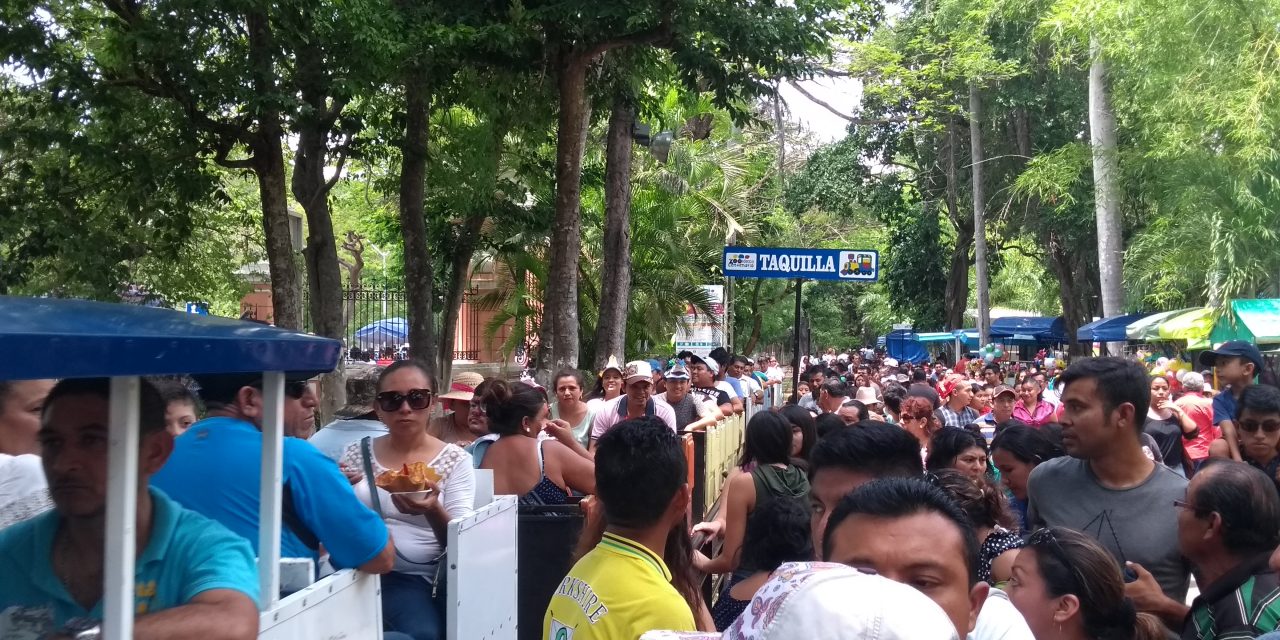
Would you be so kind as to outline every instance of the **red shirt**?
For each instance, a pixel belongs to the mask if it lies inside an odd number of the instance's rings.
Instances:
[[[1193,420],[1199,429],[1198,435],[1192,440],[1184,440],[1184,448],[1187,458],[1193,461],[1203,460],[1208,457],[1211,443],[1221,437],[1221,430],[1213,422],[1213,402],[1198,392],[1189,392],[1174,403]]]

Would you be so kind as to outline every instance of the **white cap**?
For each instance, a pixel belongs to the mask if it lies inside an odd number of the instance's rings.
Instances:
[[[855,395],[855,399],[865,405],[882,404],[881,400],[877,396],[875,388],[871,387],[859,387]]]
[[[715,639],[776,640],[957,640],[956,630],[952,622],[938,605],[914,588],[877,575],[865,574],[841,564],[815,562],[783,564],[755,595],[742,615],[721,634],[658,632],[643,633],[640,640],[710,640]]]
[[[895,367],[899,366],[899,362],[893,358],[886,358],[883,362],[883,366],[890,367]]]
[[[636,379],[652,380],[652,366],[646,361],[633,361],[626,364],[623,374],[625,383],[629,383]]]

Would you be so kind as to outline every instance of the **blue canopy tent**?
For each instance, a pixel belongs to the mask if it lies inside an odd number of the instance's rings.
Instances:
[[[365,326],[356,331],[354,335],[355,346],[363,348],[378,348],[389,345],[399,345],[407,341],[408,335],[407,321],[403,318],[396,317],[376,321]]]
[[[901,363],[909,363],[916,364],[929,360],[929,355],[919,338],[919,334],[906,330],[894,330],[885,337],[885,347],[889,357],[896,359]]]
[[[1149,312],[1138,313],[1100,319],[1080,327],[1077,331],[1076,338],[1077,342],[1123,342],[1127,340],[1126,331],[1127,326],[1150,315]]]
[[[945,343],[949,345],[953,345],[957,339],[962,339],[964,346],[971,350],[975,350],[979,348],[978,341],[978,335],[976,329],[967,329],[945,332],[927,332],[918,334],[920,343]]]
[[[1008,317],[993,319],[989,337],[993,340],[1009,343],[1059,344],[1069,342],[1063,318],[1059,317],[1054,318],[1035,316],[1027,317]]]
[[[228,318],[184,313],[176,310],[78,300],[0,296],[0,349],[7,356],[0,361],[0,380],[172,374],[290,372],[290,378],[308,378],[335,369],[342,347],[339,341]]]

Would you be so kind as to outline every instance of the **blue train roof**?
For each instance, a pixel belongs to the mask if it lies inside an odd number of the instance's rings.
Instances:
[[[0,380],[109,376],[232,373],[283,371],[298,377],[315,375],[334,370],[342,351],[341,342],[244,321],[190,314],[172,310],[91,301],[0,296]]]

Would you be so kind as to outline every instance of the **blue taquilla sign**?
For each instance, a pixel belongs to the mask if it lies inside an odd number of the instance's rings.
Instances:
[[[860,282],[874,282],[878,280],[879,268],[878,252],[872,250],[788,248],[724,247],[722,266],[725,276],[739,278],[796,278]]]

